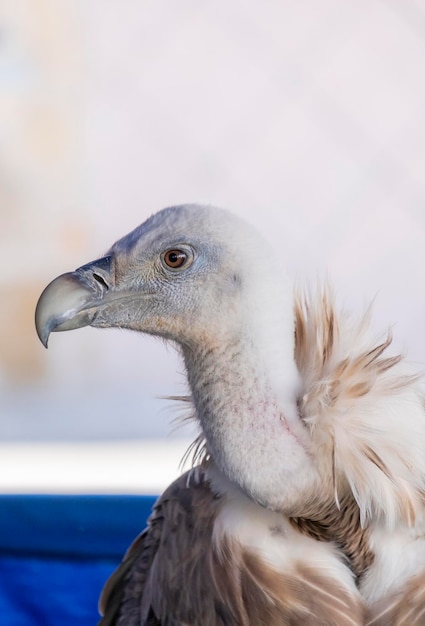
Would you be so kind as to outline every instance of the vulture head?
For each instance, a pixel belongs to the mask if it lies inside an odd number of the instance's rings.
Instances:
[[[300,489],[311,487],[315,474],[308,452],[305,429],[298,418],[297,401],[300,381],[294,358],[294,321],[292,288],[269,246],[253,228],[229,212],[201,205],[182,205],[160,211],[113,245],[104,257],[57,278],[46,287],[37,305],[36,324],[38,335],[46,348],[50,332],[74,329],[85,326],[126,328],[155,335],[171,340],[180,346],[186,366],[190,389],[209,452],[213,455],[221,471],[259,502],[272,507],[291,506]],[[282,487],[295,472],[297,476],[282,502]],[[279,472],[273,462],[278,457],[287,459]],[[269,461],[264,467],[265,454]]]
[[[267,287],[274,289],[271,305],[276,301],[279,308],[279,321],[286,313],[288,320],[292,319],[292,290],[282,277],[268,245],[253,228],[227,211],[199,205],[184,205],[165,209],[150,217],[147,221],[114,244],[104,257],[59,277],[48,286],[40,299],[36,313],[36,324],[40,339],[46,347],[50,332],[74,329],[88,325],[99,327],[118,327],[141,331],[164,337],[187,347],[224,341],[250,333],[250,325],[257,314],[265,308],[263,298],[268,296]],[[293,322],[289,321],[287,335],[289,356],[293,351]]]

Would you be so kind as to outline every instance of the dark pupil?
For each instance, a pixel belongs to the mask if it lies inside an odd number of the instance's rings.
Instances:
[[[180,256],[178,253],[174,252],[170,252],[169,255],[169,261],[172,263],[177,263],[179,260]]]

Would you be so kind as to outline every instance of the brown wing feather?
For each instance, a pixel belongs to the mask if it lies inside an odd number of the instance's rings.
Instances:
[[[158,500],[149,521],[149,526],[135,539],[126,553],[122,562],[106,582],[99,601],[99,610],[103,616],[98,626],[113,626],[118,623],[124,601],[126,605],[125,610],[127,626],[140,625],[140,600],[149,570],[158,548],[162,529],[162,521],[161,502],[166,493]],[[152,621],[152,626],[157,622]],[[175,485],[173,484],[168,491]]]
[[[99,611],[103,616],[99,623],[99,626],[111,626],[116,623],[122,602],[123,591],[129,574],[134,564],[142,557],[148,533],[146,529],[135,539],[126,554],[122,562],[109,578],[106,583],[102,591],[99,601]]]
[[[222,500],[213,494],[202,469],[198,468],[178,479],[164,493],[156,504],[147,529],[134,542],[120,566],[108,581],[102,594],[100,605],[104,612],[100,626],[290,626],[314,624],[349,626],[358,626],[364,623],[362,603],[334,579],[324,574],[319,575],[305,563],[300,563],[292,573],[278,573],[258,556],[235,542],[224,539],[218,552],[213,539],[214,522],[222,506]]]
[[[245,552],[241,572],[241,584],[248,614],[250,626],[364,626],[364,608],[360,600],[350,594],[333,578],[325,576],[306,564],[299,562],[294,572],[290,575],[277,573],[255,555]]]
[[[214,522],[221,505],[221,499],[213,494],[202,470],[198,469],[194,472],[189,472],[176,481],[159,500],[154,519],[159,519],[161,535],[156,543],[156,550],[147,572],[145,563],[135,562],[124,591],[119,626],[129,625],[126,614],[136,604],[139,610],[139,624],[154,624],[153,615],[158,619],[158,623],[173,626],[188,624],[199,624],[205,626],[243,626],[248,623],[239,589],[238,576],[235,572],[235,563],[219,557],[214,547],[212,539]]]
[[[213,549],[212,540],[213,524],[221,501],[211,491],[200,468],[183,475],[170,486],[159,499],[150,518],[148,527],[131,546],[122,563],[106,584],[100,600],[100,607],[105,615],[98,626],[132,626],[168,624],[239,625],[246,624],[246,615],[240,614],[243,609],[240,597],[232,587],[232,578],[225,576],[226,565],[220,562]]]
[[[421,574],[411,578],[402,590],[386,597],[371,608],[368,615],[367,626],[423,626],[425,623],[425,574]]]

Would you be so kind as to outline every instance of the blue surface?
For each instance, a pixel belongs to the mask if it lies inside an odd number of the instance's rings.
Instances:
[[[99,618],[97,611],[98,596],[107,578],[118,564],[130,543],[144,527],[156,497],[145,496],[20,496],[0,496],[0,625],[5,626],[76,626],[90,626],[96,624]]]

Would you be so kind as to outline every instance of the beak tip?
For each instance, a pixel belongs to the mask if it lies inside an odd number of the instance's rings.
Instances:
[[[40,341],[47,350],[48,346],[48,341],[50,334],[51,330],[48,326],[50,325],[46,324],[42,324],[38,318],[36,314],[35,323],[37,335]]]

